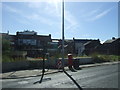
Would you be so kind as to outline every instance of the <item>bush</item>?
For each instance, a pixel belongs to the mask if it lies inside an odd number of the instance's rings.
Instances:
[[[24,60],[26,59],[22,57],[21,58],[19,57],[14,58],[12,57],[15,53],[16,54],[18,55],[23,53],[25,52],[17,51],[13,51],[11,47],[10,42],[8,39],[2,38],[2,61],[0,62],[12,62]]]
[[[2,62],[10,62],[23,61],[27,59],[22,57],[17,57],[13,59],[13,58],[7,55],[3,55],[2,58]]]
[[[3,55],[2,58],[2,62],[12,62],[13,60],[13,59],[6,55]]]
[[[120,61],[120,56],[114,55],[104,55],[98,54],[94,54],[92,55],[91,55],[95,63],[96,61],[98,63],[103,62],[107,62],[116,61]]]

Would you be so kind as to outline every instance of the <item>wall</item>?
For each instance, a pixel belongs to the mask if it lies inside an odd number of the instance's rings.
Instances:
[[[29,62],[27,61],[21,61],[17,62],[8,62],[4,63],[6,62],[2,63],[2,72],[6,72],[18,70],[25,69],[29,68]]]
[[[30,69],[36,69],[34,68],[41,69],[43,66],[43,62],[41,61],[20,61],[18,62],[10,62],[2,63],[2,72],[6,72],[19,70]],[[57,68],[57,64],[59,60],[63,60],[61,59],[56,60],[58,59],[53,59],[51,60],[45,60],[45,68]],[[75,58],[79,60],[79,64],[84,64],[93,63],[93,59],[91,58]],[[66,57],[64,62],[65,66],[69,65],[68,64],[68,60]]]
[[[79,60],[79,64],[86,64],[93,63],[93,59],[88,57],[89,58],[78,58]]]

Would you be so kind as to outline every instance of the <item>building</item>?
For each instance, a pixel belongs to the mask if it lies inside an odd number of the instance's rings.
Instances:
[[[31,31],[25,30],[27,31],[17,32],[16,31],[16,35],[9,35],[9,33],[1,33],[3,38],[4,38],[10,41],[12,49],[12,50],[17,51],[25,51],[27,52],[27,56],[32,57],[38,57],[42,55],[44,53],[50,52],[51,53],[54,55],[58,53],[61,53],[62,49],[62,40],[60,39],[51,39],[51,34],[47,35],[37,35],[37,32],[33,31]],[[120,38],[113,38],[104,42],[105,43],[101,44],[99,39],[95,40],[89,39],[78,39],[72,38],[74,39],[65,39],[64,42],[65,55],[68,55],[66,54],[71,53],[77,56],[80,56],[84,54],[89,55],[95,52],[101,53],[104,54],[120,54],[120,50],[117,48],[120,48]]]
[[[15,51],[27,51],[27,56],[37,57],[41,55],[43,52],[43,51],[47,49],[48,45],[48,42],[52,42],[51,35],[52,34],[46,35],[37,35],[37,32],[33,31],[31,31],[25,30],[27,31],[20,32],[16,32],[16,35],[10,35],[7,33],[0,33],[2,34],[2,38],[4,38],[10,41],[12,49]],[[44,51],[46,52],[48,51]]]
[[[72,53],[73,55],[74,51],[73,53],[74,49],[74,44],[72,39],[65,39],[64,42],[64,54],[67,55],[68,53]],[[62,52],[62,40],[61,39],[57,40],[60,42],[58,44],[59,52]]]
[[[25,31],[23,32],[17,32],[16,39],[16,45],[17,45],[19,50],[24,50],[35,49],[39,49],[44,47],[44,45],[45,45],[49,42],[51,42],[51,35],[49,34],[48,36],[46,35],[47,36],[43,35],[37,35],[37,32],[31,31]]]
[[[116,38],[112,37],[114,38],[107,40],[101,45],[97,47],[97,51],[102,54],[115,55],[120,55],[120,38]]]
[[[79,56],[82,55],[83,55],[85,49],[85,45],[84,44],[90,41],[94,41],[90,39],[77,39],[73,38],[74,46],[74,53]]]
[[[88,42],[84,44],[85,49],[84,52],[86,55],[90,55],[91,54],[96,53],[96,48],[101,45],[100,41],[98,40],[100,39],[96,40],[88,41]]]
[[[28,55],[29,56],[36,57],[40,56],[43,52],[43,50],[47,49],[48,42],[49,42],[53,41],[51,39],[51,34],[47,35],[37,35],[37,32],[34,31],[30,31],[26,30],[28,31],[18,32],[16,34],[16,38],[15,42],[17,47],[16,47],[18,50],[27,51]]]
[[[71,53],[77,56],[82,56],[84,54],[88,55],[88,54],[93,52],[91,51],[93,51],[95,47],[100,45],[100,42],[98,38],[98,40],[86,39],[77,39],[73,38],[73,40],[71,39],[66,39],[64,40],[64,44],[65,54],[68,55],[66,54]],[[60,39],[58,39],[59,43],[58,42],[58,47],[61,53],[62,47],[62,40]]]

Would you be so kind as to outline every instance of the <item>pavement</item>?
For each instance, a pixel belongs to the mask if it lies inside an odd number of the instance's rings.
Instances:
[[[22,78],[35,77],[43,75],[42,74],[42,69],[35,69],[31,70],[23,70],[15,71],[4,73],[0,73],[0,79],[17,79]],[[100,63],[92,64],[80,65],[80,68],[85,68],[99,66],[104,65],[115,64],[120,63],[120,62],[106,62],[104,63]],[[47,74],[51,74],[60,72],[60,70],[56,69],[45,69],[45,76]],[[68,69],[69,71],[68,67],[65,67],[66,72]]]

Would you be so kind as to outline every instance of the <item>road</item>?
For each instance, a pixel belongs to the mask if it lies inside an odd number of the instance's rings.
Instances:
[[[118,88],[118,64],[114,64],[112,65],[107,65],[92,67],[87,68],[83,68],[83,69],[76,72],[73,72],[67,71],[78,83],[82,88]],[[58,72],[60,73],[49,74],[44,76],[43,82],[40,85],[39,83],[33,84],[35,82],[41,79],[39,78],[41,77],[31,77],[27,78],[13,79],[3,79],[2,82],[2,87],[5,88],[77,88],[77,86],[62,72]]]

